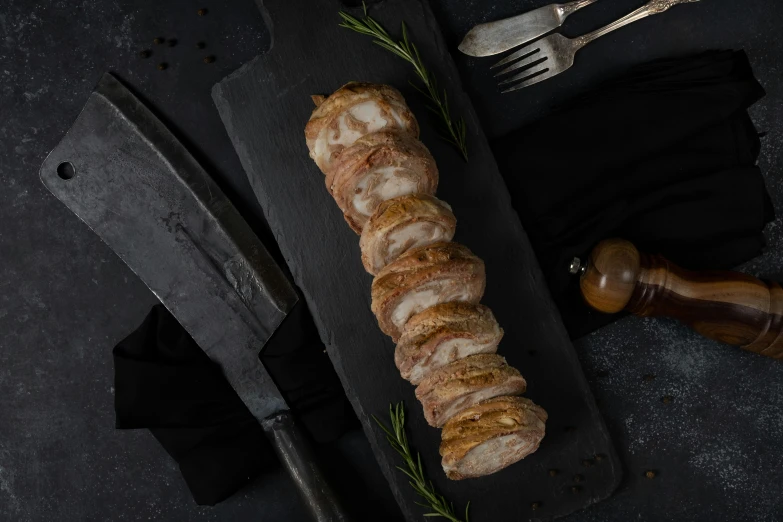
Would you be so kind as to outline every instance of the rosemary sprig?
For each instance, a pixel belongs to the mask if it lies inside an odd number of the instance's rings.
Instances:
[[[467,130],[464,119],[460,118],[455,121],[451,114],[446,90],[441,91],[438,87],[435,76],[426,68],[420,56],[417,47],[409,39],[405,23],[401,23],[402,33],[402,41],[395,41],[379,23],[367,14],[367,8],[363,1],[364,16],[361,20],[340,10],[339,14],[343,21],[338,25],[361,34],[373,37],[376,44],[391,52],[410,63],[424,86],[423,88],[411,82],[411,85],[428,98],[431,104],[428,108],[440,118],[445,128],[442,134],[443,139],[457,147],[464,159],[468,162],[468,154],[466,138]]]
[[[418,495],[424,499],[427,503],[417,502],[417,504],[434,511],[424,514],[425,517],[440,517],[445,518],[452,522],[469,522],[469,510],[470,502],[466,504],[464,521],[455,515],[453,503],[449,502],[435,490],[431,481],[426,480],[421,461],[420,454],[416,453],[415,459],[408,442],[405,430],[405,419],[404,405],[402,401],[395,405],[390,404],[389,411],[391,422],[391,429],[372,414],[373,419],[384,432],[388,441],[394,450],[402,456],[406,467],[396,466],[399,470],[406,474],[410,479],[409,483]]]

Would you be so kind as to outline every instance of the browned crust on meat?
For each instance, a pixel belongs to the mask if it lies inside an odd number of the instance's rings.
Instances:
[[[442,418],[443,413],[453,401],[489,388],[500,388],[504,385],[508,385],[506,390],[497,395],[512,395],[524,393],[526,386],[526,382],[517,369],[507,364],[505,358],[496,354],[476,354],[457,360],[430,373],[424,378],[415,391],[416,396],[423,405],[426,420],[433,426],[441,426],[447,419]]]
[[[529,438],[533,445],[527,454],[534,453],[545,434],[544,424],[548,418],[546,411],[527,398],[504,396],[486,400],[457,414],[447,421],[442,430],[442,440],[440,451],[444,468],[452,468],[473,449],[481,444],[498,437],[515,434]],[[446,473],[449,479],[457,480],[467,477],[455,471],[451,471]],[[503,467],[508,466],[514,462],[506,462]]]
[[[474,389],[484,388],[489,384],[496,382],[499,376],[519,375],[519,371],[508,365],[504,357],[496,354],[476,354],[453,362],[429,374],[416,389],[416,395],[419,399],[434,392],[442,396],[450,395],[450,391],[467,388]]]
[[[454,339],[467,339],[482,345],[493,344],[497,346],[504,334],[491,310],[486,306],[460,302],[450,302],[436,305],[411,317],[402,330],[402,333],[395,350],[395,362],[403,378],[410,380],[411,372],[416,365],[428,359],[442,343]]]
[[[417,193],[432,195],[436,191],[438,183],[438,171],[435,161],[426,147],[416,139],[396,131],[379,131],[360,138],[352,145],[344,150],[333,162],[325,177],[327,188],[344,214],[346,220],[355,232],[360,233],[368,218],[356,211],[353,205],[353,199],[356,194],[357,187],[364,177],[383,167],[394,167],[407,170],[410,176],[414,176],[417,184]],[[376,204],[383,202],[379,199]]]
[[[409,292],[415,290],[426,283],[441,279],[450,279],[466,286],[472,297],[468,302],[478,303],[483,295],[486,283],[484,263],[465,246],[451,242],[440,242],[409,250],[379,272],[372,283],[372,310],[378,320],[381,330],[396,341],[402,330],[391,322],[391,313],[398,302]]]
[[[374,275],[393,259],[386,259],[390,244],[389,235],[406,226],[418,223],[429,223],[435,227],[439,227],[446,232],[445,240],[450,240],[453,236],[456,226],[456,219],[449,205],[433,196],[426,194],[411,194],[382,202],[363,228],[360,240],[360,245],[363,265],[368,272]],[[403,246],[398,256],[410,248],[410,246]]]
[[[327,187],[332,194],[339,190],[345,183],[367,171],[386,166],[396,166],[406,168],[423,167],[429,170],[433,169],[437,180],[437,167],[434,160],[429,151],[420,141],[408,135],[392,130],[382,130],[361,137],[352,145],[344,150],[334,162],[333,167],[325,176]],[[352,183],[352,188],[357,183]]]
[[[319,104],[312,113],[305,129],[305,136],[308,149],[312,158],[315,142],[322,129],[329,124],[340,114],[354,105],[372,99],[378,101],[381,106],[391,106],[396,110],[407,129],[403,131],[415,139],[419,137],[419,127],[414,115],[408,108],[402,95],[398,90],[388,85],[356,82],[349,82],[334,92]]]

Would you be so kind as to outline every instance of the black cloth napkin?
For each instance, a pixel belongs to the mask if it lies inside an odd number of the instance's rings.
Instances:
[[[756,164],[760,147],[759,137],[746,109],[766,94],[753,75],[747,56],[741,51],[712,51],[693,56],[661,60],[632,68],[627,73],[574,100],[543,119],[499,139],[492,145],[500,168],[572,338],[577,338],[617,318],[591,311],[581,299],[577,279],[567,272],[573,256],[585,260],[596,243],[611,236],[632,240],[642,251],[661,254],[689,269],[728,269],[757,256],[765,245],[762,229],[775,215],[761,174]]]
[[[154,307],[141,325],[114,348],[116,428],[121,429],[147,428],[175,460],[196,502],[202,505],[212,505],[228,497],[269,466],[277,465],[275,455],[260,426],[225,379],[219,367],[212,362],[170,313],[161,304]],[[262,360],[298,420],[315,442],[331,442],[357,421],[327,356],[305,304],[301,299],[264,348]]]

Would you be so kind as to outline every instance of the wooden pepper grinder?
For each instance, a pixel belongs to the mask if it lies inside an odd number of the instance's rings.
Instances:
[[[680,268],[661,256],[640,253],[632,243],[618,238],[601,241],[593,250],[586,267],[576,258],[571,268],[572,273],[581,273],[580,286],[584,298],[590,306],[603,313],[616,313],[624,310],[639,316],[665,316],[675,318],[687,324],[704,336],[773,358],[783,359],[783,290],[778,283],[762,281],[749,275],[728,271],[693,272]]]

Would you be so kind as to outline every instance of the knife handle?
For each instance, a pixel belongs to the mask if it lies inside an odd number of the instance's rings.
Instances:
[[[577,38],[573,41],[579,49],[600,37],[632,23],[652,15],[663,13],[672,7],[679,4],[697,2],[701,0],[649,0],[646,4],[623,17],[607,25],[592,32]]]
[[[261,422],[262,428],[270,440],[280,460],[295,483],[314,520],[318,522],[346,522],[351,520],[339,504],[336,496],[328,485],[320,469],[317,464],[310,444],[306,437],[296,424],[291,413],[286,411],[274,415]]]
[[[562,23],[566,18],[575,12],[596,2],[598,0],[576,0],[563,4],[559,4],[558,7],[559,15]]]

